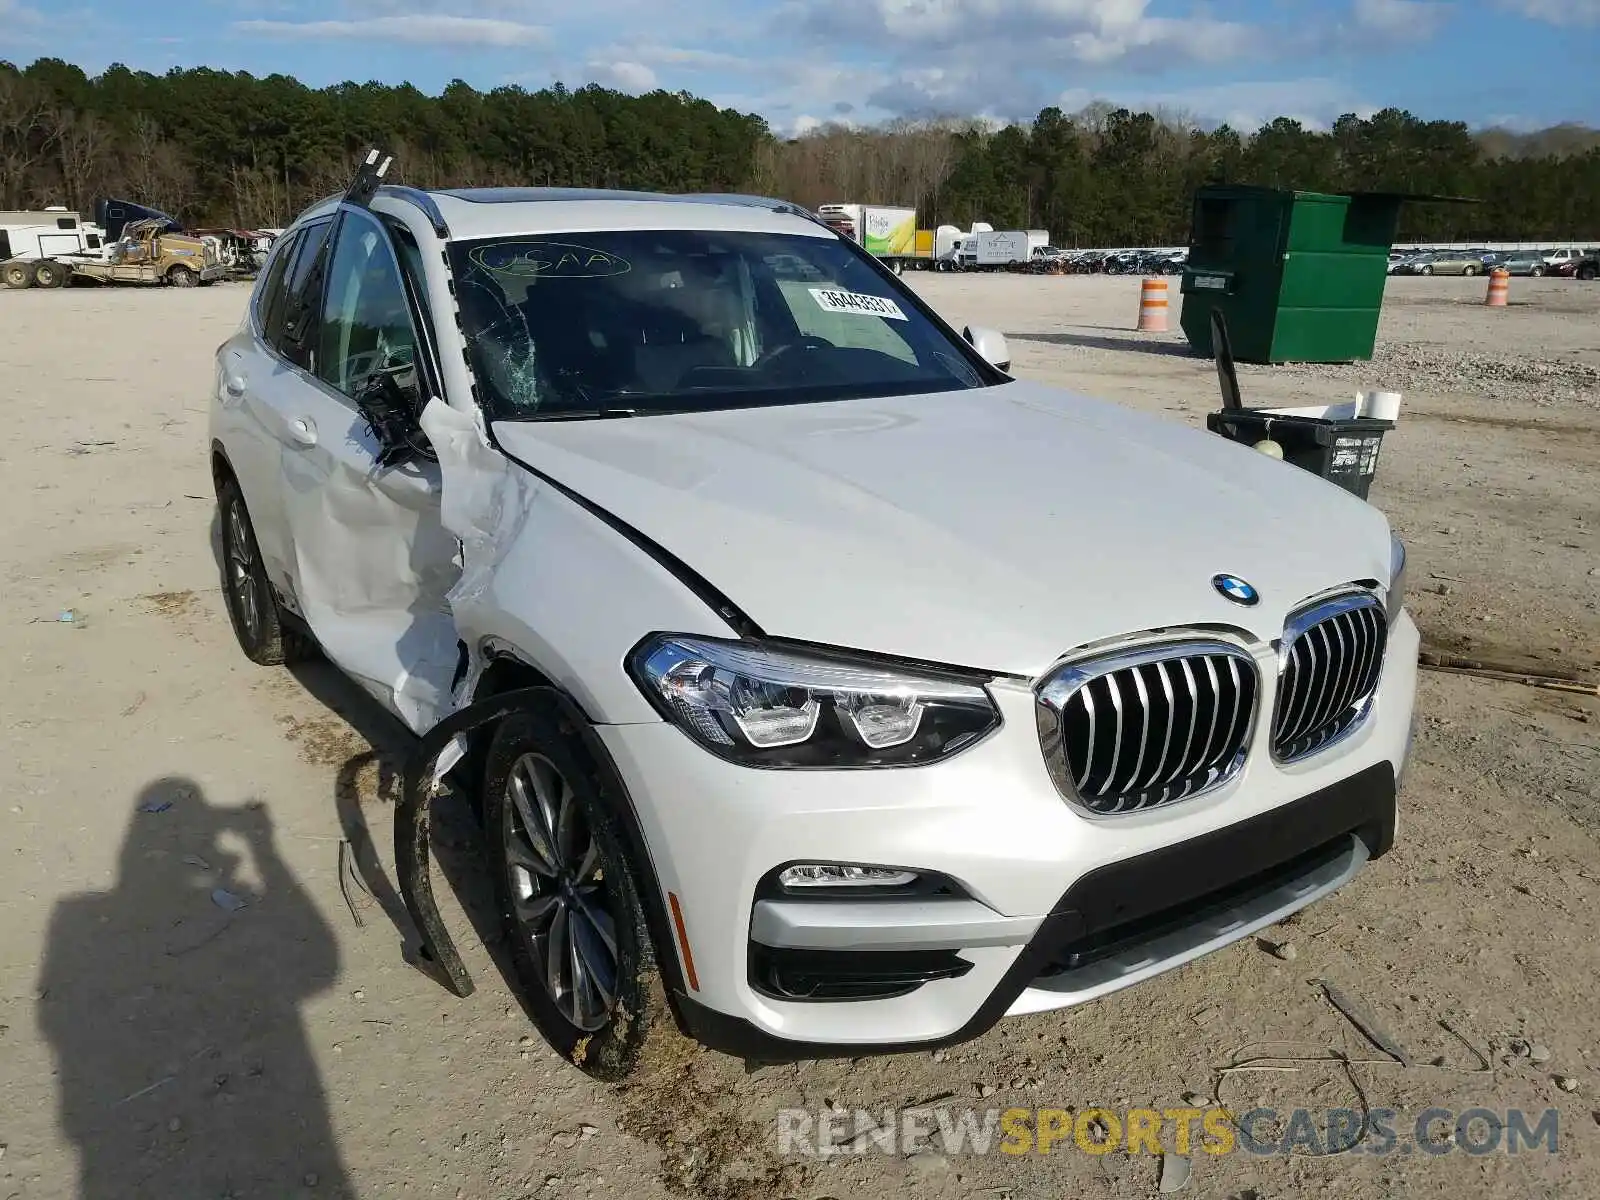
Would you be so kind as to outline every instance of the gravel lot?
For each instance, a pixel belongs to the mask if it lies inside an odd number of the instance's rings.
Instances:
[[[399,730],[325,668],[259,670],[237,653],[218,591],[203,429],[212,350],[240,320],[245,286],[201,290],[81,290],[0,294],[0,360],[14,432],[0,452],[11,501],[2,531],[1,718],[13,762],[0,813],[0,1197],[648,1197],[685,1192],[722,1198],[1152,1195],[1159,1162],[1148,1154],[877,1153],[810,1159],[778,1155],[777,1110],[929,1105],[953,1113],[1011,1107],[1174,1107],[1196,1096],[1234,1106],[1395,1108],[1402,1143],[1425,1108],[1559,1110],[1559,1152],[1194,1156],[1186,1195],[1211,1196],[1595,1196],[1600,1165],[1600,700],[1442,674],[1424,677],[1420,734],[1394,854],[1269,938],[1295,948],[1279,956],[1251,941],[1078,1011],[1017,1019],[949,1053],[763,1068],[669,1044],[642,1082],[624,1092],[596,1085],[546,1051],[526,1024],[480,940],[461,937],[480,991],[461,1003],[401,961],[392,892],[347,908],[337,863],[341,837],[387,850]],[[1509,310],[1484,309],[1482,280],[1392,279],[1376,361],[1348,367],[1242,368],[1246,403],[1341,401],[1363,386],[1406,394],[1371,496],[1411,544],[1411,604],[1432,645],[1600,677],[1600,286],[1515,279]],[[1016,371],[1198,424],[1217,401],[1211,364],[1188,356],[1179,335],[1136,335],[1137,278],[917,275],[911,282],[950,318],[999,326],[1012,341]],[[471,826],[457,815],[440,832],[454,926],[482,917]],[[1318,980],[1332,981],[1409,1051],[1407,1067],[1384,1059],[1329,1002]],[[1266,1055],[1277,1071],[1223,1072],[1230,1063]]]

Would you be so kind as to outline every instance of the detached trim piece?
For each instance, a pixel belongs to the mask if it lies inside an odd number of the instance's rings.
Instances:
[[[550,705],[559,710],[573,727],[603,778],[605,793],[614,799],[617,819],[638,873],[640,897],[668,997],[684,993],[684,966],[693,967],[668,950],[676,945],[662,898],[663,892],[640,825],[615,764],[585,714],[570,696],[553,686],[530,686],[502,692],[472,704],[443,719],[425,734],[404,770],[402,795],[395,812],[394,839],[398,890],[419,935],[418,957],[442,971],[444,985],[456,996],[466,998],[476,990],[439,911],[430,882],[430,803],[436,794],[437,763],[457,738],[517,713]]]

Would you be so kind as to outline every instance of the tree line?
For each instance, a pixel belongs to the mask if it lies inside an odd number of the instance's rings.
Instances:
[[[22,69],[0,61],[0,209],[61,205],[88,213],[95,198],[112,195],[164,209],[193,225],[282,227],[307,203],[345,187],[363,150],[380,143],[396,154],[391,179],[420,186],[565,185],[672,191],[758,191],[812,207],[839,200],[916,206],[923,224],[988,222],[998,228],[1045,228],[1063,246],[1181,244],[1187,240],[1192,192],[1203,183],[1248,183],[1313,190],[1372,190],[1474,198],[1481,204],[1407,204],[1400,236],[1419,240],[1600,240],[1600,131],[1562,125],[1531,135],[1472,130],[1462,122],[1425,121],[1398,110],[1342,117],[1324,131],[1281,117],[1253,132],[1203,127],[1183,114],[1134,112],[1100,103],[1071,114],[1047,107],[1032,123],[1002,126],[957,119],[901,120],[874,127],[830,126],[782,139],[757,115],[721,108],[686,93],[625,94],[599,87],[477,90],[458,80],[433,97],[408,84],[346,83],[315,90],[288,76],[178,68],[160,76],[115,65],[96,77],[58,59],[41,59]]]

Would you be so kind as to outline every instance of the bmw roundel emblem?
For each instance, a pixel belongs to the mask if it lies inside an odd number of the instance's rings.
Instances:
[[[1219,574],[1212,577],[1212,585],[1222,596],[1235,603],[1246,606],[1255,605],[1261,597],[1255,587],[1240,577],[1230,574]]]

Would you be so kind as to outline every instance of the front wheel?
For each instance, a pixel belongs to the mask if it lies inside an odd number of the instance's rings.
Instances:
[[[1468,277],[1476,276],[1479,272],[1479,270],[1476,266],[1468,265],[1464,270],[1464,274]]]
[[[632,865],[613,816],[615,799],[607,796],[577,733],[553,712],[535,711],[510,716],[499,726],[488,753],[484,777],[484,823],[496,896],[525,1010],[551,1046],[566,1059],[597,1078],[616,1081],[630,1075],[651,1030],[673,1037]]]
[[[1543,266],[1535,266],[1529,270],[1529,275],[1536,278],[1541,277],[1545,274],[1545,270]]]
[[[1424,266],[1420,268],[1418,273],[1423,276],[1430,276],[1433,274],[1433,270],[1431,266]]]
[[[199,281],[198,275],[188,267],[176,266],[169,270],[166,277],[169,284],[176,287],[195,287]]]

